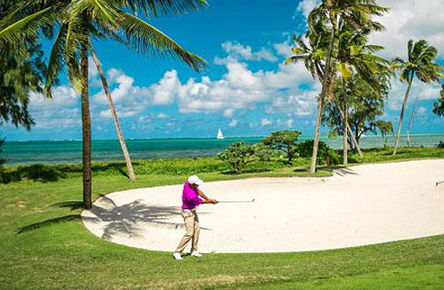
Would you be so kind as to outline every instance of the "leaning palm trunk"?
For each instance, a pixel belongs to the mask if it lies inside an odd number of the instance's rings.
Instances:
[[[110,91],[103,71],[101,65],[91,43],[89,47],[94,61],[99,73],[103,86],[113,118],[118,137],[120,142],[123,153],[128,171],[130,180],[134,180],[136,179],[128,150],[126,144],[119,122]]]
[[[317,158],[320,133],[320,128],[322,116],[323,106],[327,90],[328,85],[331,78],[330,74],[332,53],[335,35],[337,33],[333,25],[331,33],[328,51],[327,61],[325,69],[325,72],[323,80],[322,89],[321,95],[319,100],[318,113],[316,123],[315,140],[314,138],[313,150],[310,168],[310,173],[315,173],[316,169]]]
[[[343,77],[342,81],[343,93],[343,104],[344,108],[343,117],[343,163],[345,166],[348,162],[348,140],[347,125],[348,121],[347,102],[347,88],[345,79]]]
[[[395,141],[394,152],[393,150],[393,155],[396,155],[398,147],[400,136],[402,126],[403,118],[405,110],[408,100],[412,85],[413,80],[413,76],[408,83],[408,87],[406,93],[405,98],[403,102],[398,126],[397,137]]]
[[[89,103],[88,71],[88,47],[86,43],[83,43],[81,47],[81,59],[82,81],[81,100],[82,122],[83,146],[83,202],[85,209],[92,209],[92,200],[91,196],[92,192],[91,163],[91,121]]]

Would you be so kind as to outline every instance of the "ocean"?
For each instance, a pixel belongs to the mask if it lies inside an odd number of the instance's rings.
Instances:
[[[247,144],[251,144],[258,143],[264,137],[237,137],[220,140],[213,138],[191,139],[155,139],[127,140],[127,146],[131,156],[132,160],[159,159],[191,157],[213,156],[222,151],[234,142],[243,141]],[[3,149],[2,156],[6,161],[6,165],[32,164],[39,163],[45,164],[68,163],[80,163],[82,160],[82,142],[78,140],[42,141],[14,141],[8,142],[6,139]],[[93,161],[106,161],[123,160],[120,144],[118,140],[92,140]],[[411,135],[411,146],[417,146],[432,147],[437,145],[440,141],[444,141],[444,134],[429,135],[424,134],[420,135]],[[367,148],[382,147],[386,140],[380,136],[372,136],[361,137],[360,144],[362,148]],[[321,137],[321,141],[326,142],[331,148],[338,149],[342,147],[342,137],[335,138]],[[402,136],[400,142],[400,146],[406,146],[406,137]],[[394,143],[394,137],[389,137],[387,141],[391,147]],[[300,137],[299,141],[310,139],[310,137]]]

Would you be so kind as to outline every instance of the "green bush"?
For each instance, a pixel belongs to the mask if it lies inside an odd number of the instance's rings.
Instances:
[[[296,156],[297,158],[297,140],[301,133],[302,132],[296,131],[285,130],[281,131],[272,132],[271,136],[269,136],[261,140],[264,145],[268,146],[272,149],[285,153],[287,157],[290,164]]]
[[[320,141],[319,140],[318,153],[317,164],[320,165],[326,164],[327,160],[328,156],[331,164],[338,164],[340,160],[338,154],[324,142]],[[307,140],[297,145],[297,151],[301,157],[309,158],[312,157],[313,150],[314,140]]]
[[[444,149],[444,142],[442,141],[440,141],[439,144],[436,145],[436,147],[440,149]]]
[[[237,174],[241,174],[244,170],[246,165],[253,162],[260,160],[261,161],[266,161],[271,159],[272,153],[270,149],[262,144],[247,145],[242,141],[240,142],[236,142],[232,144],[224,151],[218,154],[217,157],[221,160],[230,165],[231,169]]]

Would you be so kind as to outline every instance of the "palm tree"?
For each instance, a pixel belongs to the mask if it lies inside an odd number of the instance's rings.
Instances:
[[[412,40],[408,40],[408,60],[406,61],[400,58],[394,58],[393,63],[394,69],[401,70],[400,81],[403,82],[407,81],[407,89],[401,110],[393,154],[396,155],[399,143],[400,136],[404,114],[407,104],[413,81],[415,76],[423,83],[429,83],[434,81],[440,84],[440,78],[444,77],[442,73],[443,67],[435,62],[438,52],[436,48],[430,45],[424,40],[420,40],[416,43]]]
[[[302,37],[293,36],[293,40],[296,46],[292,48],[292,55],[286,59],[285,64],[296,63],[302,61],[307,69],[312,75],[314,79],[317,78],[321,84],[323,83],[325,62],[327,54],[325,47],[327,42],[324,36],[329,33],[326,27],[321,24],[316,29],[317,33],[315,34],[308,30],[305,38],[309,39],[310,44],[306,44],[302,38]],[[363,155],[359,145],[348,122],[345,122],[347,131],[349,132],[358,154],[362,157]],[[319,98],[318,111],[324,107],[324,99]],[[328,99],[329,102],[338,102],[335,99],[335,95],[330,93]],[[342,117],[344,118],[344,112],[339,105],[338,108]],[[320,123],[321,119],[316,121]],[[328,91],[330,92],[333,90],[329,89]]]
[[[84,206],[88,209],[92,207],[91,194],[91,125],[89,103],[88,70],[88,54],[91,43],[90,39],[100,39],[116,41],[142,54],[151,55],[169,56],[180,59],[198,71],[207,64],[202,58],[187,51],[158,29],[134,15],[141,12],[148,16],[172,15],[184,12],[196,10],[206,5],[205,0],[125,0],[121,1],[113,0],[80,0],[72,1],[60,0],[56,1],[36,0],[34,1],[20,1],[8,14],[2,21],[0,25],[0,45],[17,41],[26,36],[38,36],[42,30],[52,37],[56,29],[54,43],[50,54],[44,91],[47,96],[51,98],[51,90],[56,81],[56,77],[66,65],[70,83],[81,95],[83,146],[83,196]]]
[[[320,22],[330,25],[330,34],[327,54],[327,58],[324,71],[325,76],[323,80],[320,100],[320,104],[324,101],[328,87],[331,82],[332,75],[331,74],[332,70],[331,63],[335,40],[337,37],[338,26],[341,20],[356,29],[360,27],[366,26],[378,31],[383,29],[383,25],[372,20],[372,16],[381,16],[389,10],[383,6],[376,5],[376,0],[322,0],[320,5],[313,9],[308,16],[307,21],[311,30],[314,30],[315,25]],[[319,142],[320,124],[322,116],[322,107],[319,106],[311,164],[310,169],[310,173],[314,173],[316,169],[316,165],[318,146]]]
[[[348,114],[347,102],[348,96],[348,83],[353,79],[354,75],[358,75],[376,91],[386,90],[389,84],[387,84],[391,72],[388,61],[380,57],[373,54],[383,49],[381,46],[371,45],[367,44],[371,29],[366,27],[362,28],[357,31],[341,20],[338,33],[338,46],[333,57],[336,61],[337,71],[339,72],[342,83],[343,127],[343,163],[348,164],[348,138],[347,134]],[[381,81],[385,79],[385,83]]]
[[[109,106],[113,119],[119,140],[125,160],[129,175],[130,180],[134,180],[136,179],[128,150],[126,144],[120,125],[112,98],[111,94],[106,78],[99,60],[92,45],[90,45],[89,48],[95,64],[98,70]]]

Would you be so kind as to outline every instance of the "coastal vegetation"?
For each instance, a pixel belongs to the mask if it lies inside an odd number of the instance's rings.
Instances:
[[[389,12],[388,8],[377,5],[377,1],[344,0],[346,1],[323,1],[309,13],[307,20],[308,28],[304,37],[294,36],[293,39],[296,46],[292,48],[292,55],[286,60],[286,64],[302,62],[314,78],[319,80],[322,85],[322,90],[318,99],[318,111],[310,171],[314,172],[317,164],[320,127],[322,123],[328,126],[332,132],[343,136],[343,151],[342,155],[343,165],[348,163],[348,145],[362,156],[359,144],[359,138],[368,131],[376,132],[379,124],[379,129],[383,135],[389,132],[391,126],[383,120],[375,119],[383,114],[383,106],[391,85],[391,80],[397,71],[401,70],[400,78],[401,82],[407,81],[408,86],[400,114],[398,125],[397,138],[395,142],[393,154],[397,152],[404,114],[413,80],[415,76],[424,83],[441,82],[443,67],[435,62],[438,52],[436,48],[430,45],[423,39],[415,43],[412,39],[408,43],[408,58],[407,62],[396,56],[391,62],[377,55],[385,48],[369,43],[369,37],[374,32],[383,30],[385,26],[374,20],[374,16],[382,16]],[[361,115],[359,120],[359,113],[357,109],[370,115]],[[368,113],[364,111],[368,105]],[[364,94],[362,90],[366,86]]]
[[[389,121],[380,120],[384,114],[384,106],[388,96],[388,87],[381,90],[374,90],[368,83],[364,81],[358,75],[355,78],[349,81],[348,86],[349,93],[347,93],[348,122],[355,139],[359,145],[360,138],[369,133],[377,134],[380,133],[384,136],[393,130],[393,124]],[[334,85],[334,95],[338,102],[327,102],[323,111],[322,122],[330,131],[330,136],[344,136],[344,131],[343,120],[340,108],[344,106],[344,99],[340,97],[343,93],[341,80],[337,80]],[[353,151],[357,151],[355,145],[350,135],[346,133],[348,144]]]
[[[316,287],[393,289],[419,288],[425,285],[438,289],[444,284],[444,236],[347,249],[302,253],[258,254],[226,254],[208,255],[197,262],[185,259],[180,266],[167,253],[135,249],[107,242],[90,234],[81,223],[80,210],[91,208],[93,200],[103,195],[121,190],[183,183],[189,175],[197,174],[206,181],[212,181],[256,177],[328,177],[335,170],[358,164],[444,157],[443,143],[436,148],[398,147],[403,120],[412,85],[416,78],[425,83],[441,82],[443,68],[435,62],[439,51],[424,40],[408,41],[408,59],[394,58],[393,62],[377,55],[385,48],[369,43],[370,35],[385,28],[374,18],[388,13],[388,9],[378,5],[376,0],[359,0],[323,1],[308,14],[305,36],[293,36],[295,46],[285,64],[303,62],[306,68],[322,86],[318,99],[314,140],[298,142],[301,132],[293,130],[274,132],[259,144],[249,145],[238,141],[216,156],[178,159],[131,160],[124,139],[107,81],[94,47],[94,40],[105,40],[117,42],[139,54],[177,58],[199,72],[206,66],[205,60],[185,49],[149,23],[151,17],[171,16],[206,8],[205,0],[45,1],[0,1],[0,126],[7,122],[30,130],[34,122],[28,111],[31,94],[43,94],[50,98],[54,87],[59,84],[59,76],[66,69],[69,82],[81,97],[83,141],[83,164],[41,164],[3,167],[0,139],[0,188],[2,203],[0,216],[0,289],[50,288],[54,289],[71,288],[83,289],[202,288],[308,289]],[[89,109],[89,93],[88,72],[90,53],[99,72],[126,161],[91,162],[91,115]],[[394,148],[360,149],[359,142],[366,133],[394,134],[394,124],[383,119],[384,107],[391,84],[398,72],[401,81],[407,82],[407,89],[401,109]],[[342,136],[342,150],[334,150],[320,140],[321,124],[327,125],[331,135]],[[49,62],[43,63],[41,38],[52,43]],[[432,112],[444,117],[444,88]]]
[[[261,140],[261,143],[271,148],[271,150],[283,152],[286,156],[290,164],[296,156],[297,152],[297,144],[298,138],[302,133],[298,131],[294,131],[286,130],[284,131],[280,131],[272,132],[271,135]]]
[[[45,165],[46,168],[58,168],[67,175],[55,182],[34,181],[30,179],[0,185],[2,208],[0,215],[0,289],[59,289],[63,288],[74,289],[159,289],[200,288],[285,289],[294,288],[309,289],[317,287],[332,288],[356,288],[387,289],[422,288],[426,283],[430,289],[439,289],[444,283],[442,274],[444,261],[444,235],[399,242],[336,250],[300,253],[208,254],[198,261],[194,259],[185,259],[179,264],[171,258],[170,253],[131,248],[99,239],[86,230],[80,219],[82,207],[82,164],[74,165]],[[303,167],[285,167],[265,172],[246,173],[241,175],[227,174],[222,170],[230,170],[228,165],[213,158],[170,160],[136,161],[134,167],[138,178],[134,183],[123,177],[119,169],[126,170],[125,162],[93,163],[94,186],[93,199],[111,192],[146,187],[180,184],[188,177],[190,172],[200,172],[199,177],[206,181],[213,181],[239,178],[276,176],[307,176],[311,157],[304,160]],[[365,162],[402,160],[412,158],[443,158],[444,150],[435,148],[401,148],[396,156],[392,156],[392,148],[365,150]],[[320,176],[329,175],[331,168],[320,166],[316,174]],[[18,167],[8,167],[7,170],[14,171]],[[350,161],[360,156],[350,155]]]
[[[244,166],[242,174],[238,174],[228,161],[222,160],[218,157],[206,157],[171,159],[138,160],[134,162],[134,170],[137,175],[147,175],[154,176],[161,175],[182,176],[195,174],[208,173],[222,174],[228,178],[242,178],[254,176],[258,174],[265,174],[278,175],[283,173],[287,176],[330,176],[333,169],[338,168],[335,164],[339,164],[341,160],[340,152],[329,148],[324,142],[320,141],[320,158],[318,158],[319,172],[310,175],[309,168],[313,143],[313,139],[298,143],[297,154],[292,163],[280,158],[279,154],[267,154],[262,158],[254,157],[252,162],[247,162]],[[82,176],[82,164],[35,164],[31,165],[5,166],[3,176],[3,183],[15,183],[21,181],[29,185],[28,181],[33,181],[52,184],[63,179],[76,179]],[[350,166],[359,164],[381,162],[439,158],[444,158],[444,152],[438,145],[434,148],[416,147],[401,147],[397,155],[392,156],[392,148],[386,147],[367,149],[363,149],[365,154],[361,157],[356,153],[351,153],[349,157],[350,161]],[[126,180],[128,176],[125,163],[120,161],[92,163],[92,172],[94,176],[114,176]],[[327,159],[330,159],[329,165],[335,165],[328,168]]]
[[[48,97],[52,97],[52,90],[57,81],[57,77],[66,66],[68,80],[72,86],[81,97],[81,102],[83,153],[83,199],[85,208],[92,208],[91,141],[91,120],[89,98],[88,54],[93,46],[92,41],[96,39],[114,41],[138,53],[145,55],[167,56],[179,59],[191,66],[197,71],[201,70],[206,64],[205,60],[187,51],[173,40],[156,28],[137,16],[141,12],[146,18],[168,15],[174,15],[194,11],[206,5],[205,0],[187,1],[86,1],[18,1],[5,12],[5,16],[0,20],[0,45],[11,45],[15,42],[21,43],[22,39],[36,38],[41,34],[50,40],[54,40],[45,72],[45,85],[42,92]],[[126,151],[125,156],[129,168],[130,178],[134,179],[129,156]],[[114,113],[114,118],[119,137],[123,138],[118,125],[117,117]],[[19,54],[24,49],[23,45],[14,51]],[[113,110],[109,94],[107,94],[109,104]],[[106,89],[106,82],[102,74],[102,81]],[[120,139],[124,152],[125,147]]]
[[[424,40],[420,40],[417,42],[410,40],[407,45],[408,51],[408,60],[404,60],[401,58],[395,58],[393,61],[393,68],[401,71],[400,78],[400,82],[407,82],[407,88],[402,106],[398,125],[397,136],[394,147],[393,156],[397,153],[403,120],[405,109],[406,108],[412,85],[415,78],[424,83],[436,82],[441,85],[441,79],[444,78],[443,67],[435,62],[439,51],[434,47],[430,45]]]

